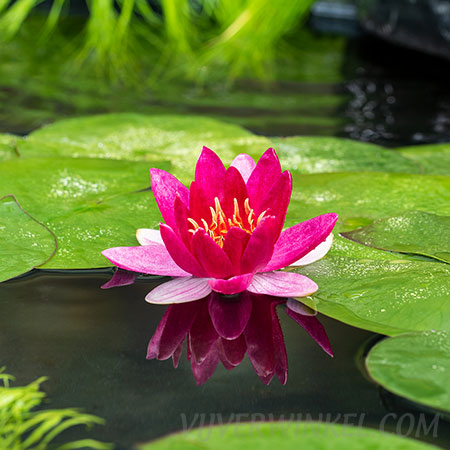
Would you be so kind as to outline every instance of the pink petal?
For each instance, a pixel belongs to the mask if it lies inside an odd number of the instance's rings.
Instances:
[[[187,334],[193,323],[201,307],[201,302],[194,302],[177,305],[173,305],[169,306],[148,346],[147,359],[152,359],[165,360],[169,358],[175,353]]]
[[[272,314],[271,301],[269,297],[258,297],[252,296],[253,304],[252,313],[244,333],[247,349],[247,353],[252,364],[258,376],[265,382],[268,377],[272,377],[274,373],[275,363],[275,358],[273,345],[272,326]]]
[[[197,182],[191,182],[190,190],[189,216],[196,221],[201,226],[201,219],[204,219],[210,225],[212,218],[210,210],[210,206],[214,206],[214,199],[209,199],[204,192]]]
[[[160,231],[167,250],[171,257],[184,271],[197,277],[203,277],[207,276],[207,272],[202,268],[200,264],[173,230],[173,229],[166,225],[160,223]]]
[[[111,279],[106,283],[101,286],[101,289],[107,289],[121,286],[130,285],[134,283],[139,273],[127,271],[122,269],[117,269],[114,273]]]
[[[182,353],[184,342],[184,340],[183,340],[172,355],[172,359],[174,368],[177,368],[179,364],[180,358]]]
[[[202,228],[195,230],[191,243],[193,253],[210,278],[228,278],[233,275],[233,270],[232,265],[228,257],[225,253]]]
[[[208,205],[214,205],[214,198],[217,197],[222,200],[224,188],[224,179],[226,170],[221,160],[213,151],[206,147],[203,147],[202,152],[197,162],[195,172],[195,181],[202,190],[205,195]]]
[[[224,182],[225,190],[222,205],[224,212],[227,217],[233,217],[235,206],[235,201],[236,199],[242,219],[246,222],[244,204],[248,196],[246,186],[241,174],[236,168],[230,167],[226,172]]]
[[[138,229],[136,232],[136,237],[140,245],[148,245],[152,243],[155,243],[164,244],[159,230],[147,229]]]
[[[245,339],[243,335],[240,335],[237,339],[229,340],[221,338],[217,346],[220,348],[220,358],[225,367],[229,370],[234,367],[241,363],[245,355],[247,348]]]
[[[165,221],[169,226],[174,227],[175,223],[173,214],[175,197],[178,194],[185,205],[189,205],[189,191],[182,183],[169,173],[159,169],[152,168],[150,169],[151,181],[151,187],[155,197],[158,206]]]
[[[227,298],[216,294],[212,294],[209,299],[209,312],[213,324],[217,332],[222,338],[230,340],[238,338],[243,332],[249,320],[252,309],[252,300],[249,294],[245,292],[234,298]]]
[[[256,274],[247,290],[257,294],[264,294],[279,297],[304,297],[312,294],[317,291],[318,287],[316,283],[303,275],[291,272],[280,272],[271,272]]]
[[[102,253],[106,258],[119,268],[140,273],[170,276],[187,276],[189,274],[178,266],[174,261],[164,246],[156,243],[143,246],[131,247],[117,247],[104,250]]]
[[[206,357],[200,365],[195,362],[193,357],[191,360],[191,366],[194,377],[198,386],[204,384],[213,374],[219,362],[219,350],[214,345]]]
[[[212,291],[207,278],[185,277],[180,277],[166,282],[156,287],[148,293],[145,299],[147,302],[157,304],[177,304],[190,302],[204,298]]]
[[[209,312],[209,301],[204,301],[197,317],[190,330],[189,335],[189,344],[190,352],[194,360],[197,364],[201,364],[206,358],[212,347],[219,338],[218,334],[211,320]]]
[[[286,310],[287,314],[308,332],[308,333],[325,352],[331,356],[333,356],[333,352],[327,335],[325,330],[323,326],[316,317],[299,314],[288,308]]]
[[[276,218],[269,216],[263,218],[252,234],[245,249],[241,260],[240,269],[241,273],[253,273],[262,269],[267,265],[271,258],[274,250],[274,246],[275,242],[278,237],[278,224]]]
[[[329,236],[338,218],[337,214],[329,213],[311,219],[293,226],[282,232],[278,240],[275,245],[273,256],[268,264],[263,271],[271,271],[283,268],[298,260],[313,250]]]
[[[255,210],[259,208],[260,202],[264,195],[270,188],[281,173],[281,166],[275,151],[270,147],[260,158],[247,181],[247,189],[251,205]]]
[[[310,316],[316,316],[318,312],[314,310],[305,305],[299,301],[293,298],[288,298],[286,305],[287,307],[296,313],[301,315]]]
[[[223,294],[227,295],[231,295],[238,294],[246,290],[250,284],[253,278],[253,274],[243,274],[227,279],[213,279],[209,280],[209,284],[213,291]]]
[[[292,267],[303,266],[311,264],[323,258],[328,252],[331,248],[334,238],[333,233],[330,233],[326,239],[322,242],[315,248],[304,256],[290,265]]]
[[[259,216],[263,211],[267,211],[266,215],[271,215],[277,217],[278,229],[277,231],[278,235],[281,233],[284,223],[287,210],[289,204],[292,191],[292,177],[289,171],[285,171],[278,177],[271,187],[261,198],[258,206],[254,206],[256,215]]]
[[[234,167],[239,171],[243,178],[246,184],[256,165],[255,162],[251,156],[247,154],[240,154],[235,157],[230,166],[230,167]]]
[[[232,227],[226,235],[223,247],[223,249],[229,258],[232,264],[233,268],[233,273],[241,273],[240,265],[242,256],[245,249],[249,240],[251,235],[247,232],[240,228],[236,227]]]
[[[184,204],[179,196],[176,196],[174,206],[174,218],[176,226],[176,230],[174,230],[178,235],[184,244],[187,249],[190,249],[190,241],[191,237],[188,230],[190,225],[188,221],[189,211],[186,205]]]

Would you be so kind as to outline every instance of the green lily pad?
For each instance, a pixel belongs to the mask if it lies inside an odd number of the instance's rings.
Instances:
[[[394,259],[395,255],[391,254],[392,260],[380,260],[339,256],[329,254],[323,259],[311,265],[294,270],[312,278],[319,285],[319,290],[312,296],[298,300],[326,315],[351,325],[386,335],[395,335],[410,331],[424,331],[432,329],[450,330],[450,286],[448,282],[450,275],[450,267],[446,264],[423,261],[410,261],[403,259]]]
[[[445,331],[426,331],[428,332],[406,334],[383,340],[371,349],[366,360],[366,366],[372,378],[388,390],[407,399],[450,413],[450,334]]]
[[[0,239],[1,243],[0,248],[0,281],[4,281],[27,272],[32,269],[43,264],[50,259],[56,250],[56,238],[46,227],[31,216],[23,209],[12,195],[6,195],[0,199]]]
[[[419,165],[398,153],[375,145],[351,140],[331,137],[291,137],[287,138],[273,138],[271,139],[284,166],[293,172],[306,173],[377,171],[382,172],[417,173],[421,172]]]
[[[13,192],[23,207],[31,214],[37,217],[56,234],[59,242],[59,248],[53,259],[43,267],[64,269],[104,267],[111,265],[99,252],[105,248],[123,245],[137,245],[135,234],[137,227],[155,227],[161,218],[152,193],[148,191],[133,193],[149,186],[150,180],[147,164],[132,162],[97,159],[41,158],[29,158],[7,161],[0,164],[0,193]],[[168,163],[153,161],[152,166],[168,170]]]
[[[420,175],[368,172],[362,173],[338,173],[293,175],[293,192],[286,222],[287,227],[293,225],[298,222],[324,213],[334,212],[339,214],[339,219],[335,231],[348,231],[371,224],[374,220],[412,210],[420,210],[441,215],[450,215],[450,177],[433,175]]]
[[[203,146],[209,147],[217,152],[227,165],[238,153],[248,153],[259,157],[270,145],[270,141],[263,137],[256,136],[239,126],[203,117],[191,116],[161,115],[151,116],[125,113],[93,116],[60,121],[31,133],[24,144],[19,147],[23,156],[52,156],[121,159],[150,162],[167,159],[172,165],[170,172],[186,183],[192,181],[195,164]]]
[[[323,423],[305,422],[253,422],[251,423],[230,424],[223,426],[206,427],[171,435],[162,439],[137,447],[141,450],[227,450],[231,448],[236,450],[253,449],[269,450],[275,448],[279,450],[290,450],[299,448],[328,450],[345,448],[351,450],[407,450],[436,449],[437,447],[400,436],[371,429]]]
[[[450,143],[444,143],[442,144],[424,145],[407,147],[396,149],[400,154],[420,164],[423,169],[424,173],[433,174],[439,174],[450,175]]]
[[[426,256],[437,259],[444,262],[450,263],[450,216],[441,216],[420,211],[411,211],[400,215],[384,218],[374,221],[371,225],[342,234],[347,238],[368,246],[390,251],[417,254]]]
[[[18,146],[18,142],[21,138],[13,135],[7,134],[0,134],[0,161],[17,158],[19,155],[17,147]]]

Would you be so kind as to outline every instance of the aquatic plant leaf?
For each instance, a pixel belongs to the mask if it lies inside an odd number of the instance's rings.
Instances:
[[[27,272],[32,269],[43,264],[50,259],[56,250],[56,239],[49,229],[32,217],[23,209],[12,195],[6,195],[0,199],[0,282],[4,281]]]
[[[332,137],[299,137],[275,138],[271,139],[284,166],[292,172],[305,173],[340,172],[348,172],[371,171],[405,173],[421,173],[420,165],[394,151],[385,149],[379,146],[367,143]]]
[[[372,378],[389,391],[413,401],[444,411],[450,412],[450,360],[448,356],[450,351],[450,333],[446,331],[427,331],[420,333],[410,333],[386,339],[376,344],[370,351],[366,359],[366,366]]]
[[[270,145],[270,141],[263,137],[256,136],[238,126],[208,118],[196,116],[123,114],[99,115],[74,119],[62,120],[31,133],[24,144],[19,147],[23,156],[60,156],[77,158],[81,157],[119,159],[152,162],[167,159],[172,164],[171,173],[185,183],[189,183],[193,177],[193,168],[203,146],[206,145],[218,153],[226,165],[230,164],[233,158],[240,153],[248,153],[258,156]]]
[[[413,210],[421,210],[440,215],[450,215],[450,177],[434,175],[420,175],[370,172],[355,173],[293,174],[293,192],[286,220],[285,227],[330,211],[336,212],[339,216],[335,231],[348,231],[368,225],[377,219]]]
[[[17,158],[19,155],[17,148],[17,144],[21,139],[20,137],[8,134],[4,134],[0,133],[0,161]]]
[[[263,422],[243,423],[201,428],[174,434],[147,444],[140,445],[138,450],[227,450],[231,448],[238,450],[252,448],[267,450],[274,448],[281,450],[290,450],[298,447],[301,441],[301,448],[329,450],[335,449],[368,450],[383,450],[388,448],[392,450],[416,450],[437,449],[437,447],[415,440],[392,434],[366,428],[356,427],[314,422],[280,422]]]
[[[110,265],[100,253],[104,248],[113,245],[136,245],[136,228],[155,228],[161,218],[151,191],[136,192],[149,186],[150,180],[147,166],[133,162],[90,159],[50,158],[36,158],[20,159],[0,163],[0,193],[13,192],[22,206],[32,215],[37,217],[56,234],[59,242],[58,252],[44,268],[85,268],[104,267]],[[155,161],[152,165],[168,169],[168,164]]]
[[[354,258],[330,255],[312,265],[294,270],[307,276],[316,282],[320,288],[313,296],[299,299],[308,306],[324,314],[351,325],[386,335],[395,335],[410,331],[424,331],[432,329],[450,330],[450,286],[448,282],[450,274],[450,266],[438,262],[410,261],[404,259],[380,260]]]
[[[342,234],[344,237],[368,246],[390,251],[423,255],[445,262],[450,263],[450,216],[441,216],[420,211],[411,211],[403,214],[376,220],[370,225]]]
[[[441,144],[424,145],[405,147],[396,149],[400,154],[418,163],[422,168],[424,173],[431,174],[435,174],[450,175],[450,143],[443,143]]]

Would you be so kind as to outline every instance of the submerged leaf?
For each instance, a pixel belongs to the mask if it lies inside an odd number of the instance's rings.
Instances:
[[[370,350],[366,360],[366,366],[372,378],[388,390],[396,394],[422,404],[445,411],[450,412],[450,360],[448,356],[450,352],[450,334],[446,331],[428,331],[421,333],[410,333],[383,340]]]

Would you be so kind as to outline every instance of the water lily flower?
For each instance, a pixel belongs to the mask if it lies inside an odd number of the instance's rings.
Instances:
[[[308,296],[318,289],[317,283],[298,273],[279,271],[287,266],[309,264],[324,256],[332,245],[332,230],[338,217],[335,213],[323,214],[282,231],[292,191],[292,177],[288,171],[282,172],[279,160],[274,150],[270,148],[262,156],[256,165],[251,156],[244,154],[238,155],[227,170],[214,151],[204,147],[195,168],[195,178],[189,189],[169,173],[159,169],[151,169],[151,187],[165,223],[161,223],[159,230],[141,229],[137,231],[137,240],[142,245],[134,247],[114,247],[102,252],[104,256],[118,267],[126,270],[149,274],[170,276],[174,279],[155,288],[146,297],[147,302],[162,304],[190,302],[204,298],[212,292],[228,295],[249,292],[286,298]]]
[[[187,357],[191,364],[192,371],[197,384],[201,385],[211,377],[220,361],[226,369],[230,370],[239,365],[247,354],[256,373],[265,384],[269,384],[275,375],[283,385],[287,382],[288,364],[283,334],[276,312],[276,306],[286,303],[286,299],[270,296],[253,294],[247,291],[232,299],[226,298],[214,292],[207,297],[199,301],[170,305],[165,313],[148,345],[147,359],[165,360],[172,358],[174,367],[178,366],[185,340],[187,344]],[[292,309],[286,308],[288,315],[303,327],[311,336],[329,355],[333,356],[329,341],[323,326],[314,315],[307,315],[304,311],[296,312]]]

